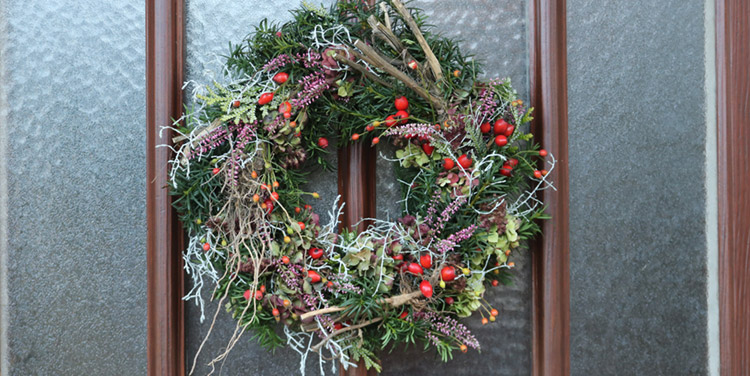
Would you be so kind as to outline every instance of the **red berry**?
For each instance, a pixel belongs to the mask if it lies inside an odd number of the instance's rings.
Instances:
[[[277,83],[277,84],[281,84],[285,83],[288,79],[289,75],[287,73],[283,72],[280,72],[273,76],[273,81]]]
[[[409,106],[409,103],[406,97],[402,96],[395,100],[395,108],[400,111],[403,110],[407,110]]]
[[[548,171],[543,169],[543,170],[540,171],[542,175],[547,175],[548,173]]]
[[[418,67],[418,65],[416,61],[415,60],[411,60],[408,64],[409,68],[413,70],[416,70]]]
[[[508,141],[507,137],[503,135],[497,135],[494,141],[497,146],[502,147],[506,145],[507,145]]]
[[[305,223],[301,222],[298,222],[298,226],[299,225],[301,230],[304,231],[306,227]]]
[[[204,251],[206,251],[210,250],[211,247],[209,243],[204,243],[202,247]]]
[[[458,158],[458,162],[460,166],[464,168],[468,168],[471,167],[472,163],[472,161],[465,153]]]
[[[419,264],[415,263],[410,263],[407,268],[407,270],[411,273],[419,275],[423,274],[423,269]]]
[[[452,297],[447,297],[446,296],[445,301],[448,305],[452,305],[454,302],[454,298]]]
[[[263,293],[267,292],[266,291],[266,289],[265,285],[261,285],[260,287],[260,291]]]
[[[278,201],[279,197],[278,193],[276,192],[272,192],[270,196],[272,200],[277,201]]]
[[[212,171],[213,175],[217,175],[220,171],[220,169],[218,168],[214,168]]]
[[[426,144],[422,144],[422,148],[425,153],[429,156],[432,154],[435,148],[436,147],[431,146],[431,144],[429,143],[424,143]]]
[[[312,283],[317,283],[321,281],[321,276],[315,271],[310,270],[307,274],[308,274],[308,276],[311,280]]]
[[[546,157],[548,154],[546,150],[545,149],[541,149],[540,151],[539,149],[539,155],[542,157]]]
[[[537,170],[535,172],[534,170],[533,176],[537,179],[541,179],[543,175],[542,175],[541,171]]]
[[[447,266],[441,269],[441,276],[442,280],[448,282],[453,281],[456,277],[456,272],[454,267],[450,266]]]
[[[407,123],[407,119],[409,116],[408,112],[401,110],[394,115],[395,120],[396,119],[403,119],[398,123],[402,125]]]
[[[292,107],[290,103],[288,102],[283,102],[279,107],[279,113],[290,113],[292,109]]]
[[[264,93],[259,97],[258,104],[261,105],[265,105],[272,101],[274,96],[274,94],[272,93]]]
[[[505,134],[506,137],[511,137],[512,133],[513,134],[515,127],[512,125],[508,125],[508,126],[504,134]]]
[[[278,317],[280,314],[279,310],[277,308],[273,308],[272,310],[272,314],[274,317]]]
[[[334,324],[334,330],[339,330],[343,328],[343,325],[341,323],[337,322],[335,323]]]
[[[377,145],[380,141],[379,137],[374,137],[372,140],[372,145]]]
[[[366,129],[366,131],[370,132],[374,130],[374,126],[370,124],[371,125],[367,125],[365,129]]]
[[[235,100],[233,103],[233,105],[235,108],[240,107],[240,103],[241,104],[239,100]]]
[[[492,286],[497,287],[499,285],[499,281],[498,280],[494,280],[491,282]]]
[[[494,133],[497,134],[503,134],[506,132],[507,128],[510,125],[503,119],[498,119],[494,124]]]
[[[323,137],[320,137],[317,142],[318,146],[324,149],[328,147],[329,145],[329,143],[327,139]]]
[[[272,212],[274,208],[274,204],[273,203],[270,199],[266,199],[264,202],[265,206],[266,204],[267,213],[271,213]]]
[[[512,175],[512,167],[506,164],[502,166],[502,167],[500,170],[500,174],[504,176],[509,177]]]
[[[431,284],[427,280],[423,280],[420,284],[420,290],[425,297],[427,298],[431,298],[433,294],[433,288]]]
[[[255,299],[257,300],[261,300],[263,297],[263,292],[259,290],[256,290],[255,295]]]
[[[288,256],[282,256],[282,261],[283,263],[288,265],[290,262],[290,260]]]
[[[393,255],[392,257],[393,259],[398,261],[403,260],[403,255],[401,254],[396,254],[398,255]]]
[[[480,127],[481,132],[484,133],[489,133],[491,129],[492,128],[490,123],[488,122],[484,122]]]
[[[420,257],[420,263],[423,268],[431,268],[432,264],[431,254],[425,254]]]
[[[507,161],[507,163],[512,167],[516,167],[518,165],[519,161],[517,159],[513,158],[512,158]]]
[[[251,295],[251,289],[250,291],[249,289],[244,292],[243,297],[247,300],[249,300]]]
[[[405,319],[408,315],[408,310],[404,310],[400,315],[399,318],[401,319]]]
[[[323,251],[322,249],[316,248],[312,248],[308,250],[308,253],[312,259],[318,259],[322,257],[324,252]]]
[[[445,157],[443,166],[445,170],[450,170],[454,168],[455,167],[455,163],[452,159],[446,158]]]
[[[394,115],[389,115],[384,122],[386,126],[386,127],[390,127],[394,126],[397,122]]]
[[[286,112],[282,114],[285,119],[287,119],[291,118],[291,113],[287,112]],[[296,127],[296,123],[292,122],[290,125],[293,129],[295,125]]]
[[[356,133],[354,133],[351,137],[351,139],[355,141],[359,139],[360,137],[360,135]]]
[[[312,206],[307,204],[304,206],[305,210],[312,210]]]

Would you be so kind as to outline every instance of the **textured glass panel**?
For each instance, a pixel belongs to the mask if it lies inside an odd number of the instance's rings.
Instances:
[[[515,257],[517,275],[513,286],[496,288],[488,297],[501,312],[499,323],[482,327],[477,317],[468,321],[483,346],[482,353],[456,354],[457,358],[445,365],[435,358],[434,352],[424,353],[420,350],[398,351],[391,355],[383,354],[386,375],[411,374],[456,375],[491,374],[514,375],[530,373],[530,268],[528,255],[519,255]],[[511,77],[520,94],[526,99],[528,91],[526,21],[526,0],[482,0],[456,1],[434,0],[430,1],[414,1],[410,5],[423,8],[438,31],[465,40],[462,44],[466,52],[474,54],[486,62],[487,77]],[[187,35],[188,79],[203,82],[218,70],[220,60],[214,56],[227,53],[228,41],[238,42],[264,17],[281,21],[289,19],[287,10],[298,3],[280,0],[260,1],[212,0],[208,1],[187,0]],[[246,336],[237,345],[223,365],[223,374],[289,374],[298,370],[299,355],[286,348],[271,356]],[[383,218],[396,216],[401,212],[397,202],[400,196],[389,162],[378,160],[378,217]],[[220,312],[212,335],[205,346],[197,364],[205,365],[224,348],[235,327],[235,321]],[[200,311],[188,303],[187,314],[188,357],[190,363],[211,322],[199,324]],[[325,198],[334,198],[337,190],[335,173],[330,173],[310,183]],[[318,374],[317,362],[308,361],[307,368],[310,374]],[[380,153],[390,154],[390,147],[381,144]],[[206,312],[212,314],[216,305],[210,305]],[[330,157],[335,165],[335,154]]]
[[[11,0],[0,2],[0,16],[7,25],[0,46],[0,62],[5,73],[0,79],[7,95],[7,124],[3,124],[8,140],[6,157],[8,192],[7,230],[8,262],[8,332],[10,375],[141,375],[146,373],[145,90],[145,42],[144,3],[140,0],[97,1],[75,0],[47,1]]]
[[[704,2],[675,0],[659,1],[614,1],[568,0],[569,150],[570,176],[571,370],[573,374],[706,375],[707,371],[706,178],[705,52]],[[643,137],[633,133],[634,125],[643,132]]]

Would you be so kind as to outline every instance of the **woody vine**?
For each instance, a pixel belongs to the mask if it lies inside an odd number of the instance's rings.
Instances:
[[[226,61],[224,77],[196,91],[190,109],[170,127],[177,132],[170,168],[170,187],[176,209],[190,237],[184,255],[185,269],[194,282],[185,299],[194,299],[204,313],[201,292],[205,287],[238,322],[226,350],[212,361],[220,362],[247,330],[266,347],[289,345],[305,358],[316,353],[322,374],[324,364],[332,359],[347,367],[360,363],[380,371],[377,352],[401,343],[421,343],[427,348],[434,347],[445,362],[457,351],[480,350],[480,343],[458,319],[477,313],[485,324],[499,319],[499,312],[483,298],[486,288],[509,282],[513,255],[539,232],[538,220],[547,218],[536,192],[552,187],[547,178],[556,160],[536,144],[527,129],[532,112],[517,95],[508,78],[480,82],[481,64],[461,53],[456,42],[427,30],[420,10],[408,8],[398,0],[389,0],[371,6],[359,1],[337,2],[329,10],[306,3],[291,11],[293,20],[280,25],[263,22],[239,45],[233,47]],[[398,148],[393,159],[402,191],[402,215],[396,222],[376,219],[364,230],[338,229],[342,204],[334,197],[323,197],[302,188],[317,169],[331,169],[323,157],[333,148],[330,139],[344,143],[391,143]],[[308,202],[319,199],[331,202],[324,222]]]

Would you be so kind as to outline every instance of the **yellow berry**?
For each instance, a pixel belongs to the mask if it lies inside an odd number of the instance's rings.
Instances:
[[[490,316],[489,319],[491,322],[495,322],[496,321],[496,317],[494,316]]]
[[[195,222],[197,225],[201,225],[202,224],[202,220],[200,219],[196,219]]]
[[[291,238],[289,236],[285,236],[284,238],[284,242],[286,243],[290,243],[291,242]]]
[[[462,270],[463,274],[467,276],[470,275],[470,269],[468,268],[463,268]]]
[[[320,195],[316,192],[315,191],[312,195],[313,198],[318,199],[320,198]]]
[[[445,289],[446,285],[444,281],[442,279],[439,284],[441,288]]]
[[[225,247],[226,247],[228,243],[227,242],[226,240],[222,240],[221,243],[222,246]]]
[[[381,124],[381,122],[379,121],[374,121],[373,124],[374,127],[379,127]]]

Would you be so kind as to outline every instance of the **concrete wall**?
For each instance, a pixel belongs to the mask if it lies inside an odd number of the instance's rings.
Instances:
[[[6,100],[0,103],[2,146],[0,157],[8,173],[0,175],[3,185],[0,225],[4,233],[0,240],[6,274],[0,280],[0,289],[7,294],[0,310],[3,324],[0,336],[7,340],[2,347],[3,375],[131,375],[146,374],[145,139],[145,53],[144,2],[139,0],[121,0],[114,2],[82,0],[40,1],[0,1],[0,22],[2,85]]]
[[[707,236],[707,172],[707,125],[713,124],[707,116],[706,78],[714,74],[706,71],[706,31],[703,11],[713,9],[702,0],[639,0],[635,1],[567,0],[568,18],[571,267],[571,362],[573,374],[701,375],[708,373],[707,307],[709,270],[707,266],[711,240]]]

